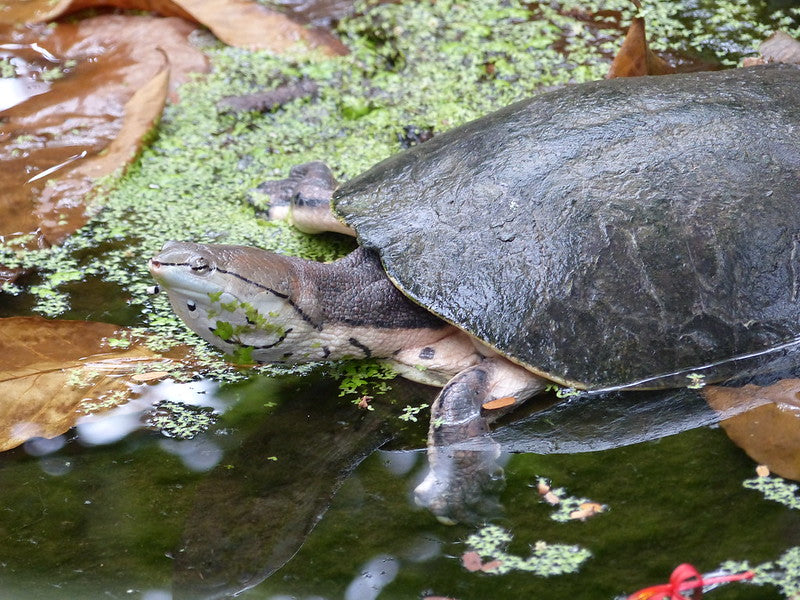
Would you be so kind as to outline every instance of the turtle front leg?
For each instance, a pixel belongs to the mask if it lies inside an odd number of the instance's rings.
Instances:
[[[335,232],[355,236],[354,231],[336,218],[330,210],[330,203],[333,192],[337,186],[337,182],[329,168],[323,162],[311,162],[292,167],[288,178],[264,182],[257,187],[256,192],[269,196],[269,202],[266,210],[269,220],[288,219],[297,229],[305,233],[314,234],[324,232]],[[264,209],[263,203],[253,201],[258,209]]]
[[[448,524],[459,522],[477,522],[499,510],[497,496],[504,486],[503,471],[497,462],[500,452],[499,446],[487,437],[476,444],[477,448],[465,448],[465,441],[490,433],[489,424],[545,387],[545,381],[502,358],[494,357],[460,372],[448,382],[437,397],[431,409],[431,420],[428,437],[428,452],[429,471],[422,483],[415,488],[415,499],[418,504],[427,508],[441,521]],[[486,405],[505,398],[500,409],[486,409]]]

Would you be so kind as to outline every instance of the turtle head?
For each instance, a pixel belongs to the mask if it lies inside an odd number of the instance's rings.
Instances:
[[[207,341],[232,356],[240,363],[298,361],[295,345],[313,329],[310,318],[298,307],[296,260],[259,249],[241,246],[211,245],[183,242],[167,242],[159,254],[150,260],[149,268],[160,289],[166,292],[173,309],[190,328]]]

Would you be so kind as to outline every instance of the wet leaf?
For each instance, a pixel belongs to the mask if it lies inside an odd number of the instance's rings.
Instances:
[[[483,566],[483,562],[481,557],[479,553],[475,551],[467,551],[462,556],[462,564],[467,571],[473,572],[480,571]]]
[[[190,15],[177,4],[171,0],[16,0],[5,4],[5,9],[0,12],[0,24],[14,25],[13,24],[36,23],[48,21],[67,14],[88,8],[106,6],[111,6],[126,10],[137,10],[152,11],[165,16],[174,16],[192,20]]]
[[[344,55],[348,53],[347,47],[329,32],[323,29],[306,28],[280,12],[273,11],[251,0],[175,0],[178,4],[188,12],[199,22],[204,24],[221,40],[230,45],[253,50],[261,49],[281,53],[296,47],[299,42],[303,42],[327,55]]]
[[[772,63],[800,64],[800,41],[796,40],[782,31],[777,31],[758,46],[760,57],[748,58],[743,61],[743,66],[749,66]]]
[[[630,77],[649,75],[662,75],[676,72],[674,68],[669,65],[662,59],[653,53],[648,47],[646,36],[645,20],[641,17],[635,17],[632,21],[623,43],[613,61],[608,73],[607,78]],[[638,1],[634,3],[639,7]]]
[[[512,396],[508,396],[500,398],[485,402],[481,407],[485,410],[496,410],[514,405],[516,403],[516,399]]]
[[[11,10],[0,12],[0,24],[43,22],[84,8],[100,6],[112,6],[123,9],[153,11],[165,16],[175,16],[205,25],[221,40],[227,44],[253,50],[269,50],[275,52],[284,52],[297,46],[299,41],[328,55],[343,55],[348,53],[347,48],[335,36],[325,29],[306,27],[283,13],[270,9],[252,0],[60,0],[54,4],[48,0],[30,0],[16,3]]]
[[[738,388],[709,386],[704,391],[708,403],[725,418],[720,423],[732,441],[742,448],[753,460],[785,478],[800,480],[800,380],[793,379],[781,381],[768,387],[749,385]]]
[[[54,437],[63,433],[73,426],[80,417],[112,408],[129,400],[137,383],[131,376],[140,370],[151,371],[155,362],[163,368],[164,358],[135,343],[123,348],[113,348],[108,340],[129,338],[128,331],[115,325],[94,322],[49,320],[37,317],[13,317],[0,320],[0,356],[4,357],[0,371],[0,451],[11,449],[33,437]]]
[[[0,178],[0,209],[4,214],[0,235],[34,234],[39,246],[57,243],[86,222],[84,201],[94,179],[114,172],[133,160],[162,110],[168,76],[173,90],[193,71],[208,70],[207,59],[186,40],[194,27],[179,19],[109,15],[51,27],[0,28],[0,41],[15,46],[15,62],[22,61],[27,67],[10,82],[23,86],[30,82],[45,86],[26,99],[2,112],[3,127],[0,133],[0,159],[5,163]]]

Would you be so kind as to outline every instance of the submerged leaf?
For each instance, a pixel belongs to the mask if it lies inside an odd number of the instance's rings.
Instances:
[[[62,434],[72,427],[80,417],[112,408],[129,400],[137,383],[130,376],[140,370],[151,371],[153,363],[159,363],[163,369],[163,357],[135,343],[124,348],[113,348],[108,340],[129,336],[124,328],[111,324],[94,322],[49,320],[37,317],[13,317],[0,320],[0,356],[4,357],[0,371],[0,451],[11,449],[33,437],[49,438]]]
[[[720,422],[729,437],[755,461],[768,466],[771,471],[789,479],[800,480],[800,380],[792,379],[782,381],[767,387],[748,385],[739,388],[709,387],[704,390],[708,403],[723,416],[734,415]]]
[[[31,65],[42,64],[51,66],[29,69],[28,77],[17,77],[11,81],[22,84],[33,79],[45,89],[3,112],[0,136],[0,159],[6,164],[0,175],[0,207],[4,215],[0,235],[36,234],[40,245],[57,243],[86,222],[84,201],[94,179],[112,173],[133,159],[162,109],[169,75],[173,89],[187,77],[188,72],[207,70],[207,59],[186,40],[194,27],[178,19],[107,15],[52,27],[36,26],[23,29],[0,28],[0,40],[9,41],[19,48],[20,59]],[[48,84],[44,74],[56,71]],[[165,70],[165,53],[169,61],[169,71]]]

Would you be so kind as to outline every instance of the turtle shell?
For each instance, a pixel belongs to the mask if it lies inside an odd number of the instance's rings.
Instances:
[[[388,159],[344,185],[334,194],[334,211],[356,230],[361,244],[378,252],[388,275],[408,297],[535,372],[562,383],[595,390],[627,384],[645,387],[675,385],[673,379],[658,376],[706,366],[706,376],[718,377],[715,363],[773,348],[800,336],[800,68],[782,65],[693,74],[608,80],[566,87],[512,105]]]

